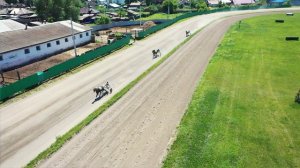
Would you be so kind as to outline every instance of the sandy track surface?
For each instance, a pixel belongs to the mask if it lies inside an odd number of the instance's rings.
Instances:
[[[53,143],[56,137],[64,133],[78,123],[113,95],[107,96],[99,101],[93,103],[95,96],[91,89],[107,81],[111,83],[115,93],[152,65],[155,61],[152,60],[151,50],[160,48],[163,55],[165,54],[185,39],[185,30],[191,30],[192,32],[220,18],[233,15],[255,12],[276,11],[283,9],[273,9],[271,10],[241,11],[220,13],[198,16],[175,25],[159,32],[145,40],[140,41],[134,44],[134,46],[118,52],[100,62],[62,80],[24,99],[0,108],[0,167],[20,167],[24,165]],[[73,165],[81,163],[76,160],[89,159],[91,165],[100,163],[94,158],[103,157],[117,159],[116,155],[124,156],[123,158],[130,157],[126,164],[130,165],[136,161],[135,157],[140,158],[144,152],[153,153],[148,155],[148,161],[153,159],[153,165],[156,165],[155,157],[165,148],[165,144],[162,143],[163,139],[169,139],[169,135],[165,129],[174,130],[172,124],[167,123],[173,119],[176,124],[179,122],[181,115],[172,118],[173,112],[183,113],[196,81],[189,79],[182,80],[188,73],[183,74],[161,68],[162,76],[157,77],[156,82],[149,84],[146,90],[151,90],[151,94],[147,91],[145,92],[144,86],[140,84],[134,89],[135,93],[130,93],[115,105],[126,105],[120,109],[112,108],[99,118],[102,124],[97,126],[98,121],[93,124],[106,131],[105,137],[99,132],[89,133],[95,136],[87,137],[82,140],[83,144],[79,144],[83,148],[75,146],[75,150],[74,154],[69,154],[65,157],[57,157],[61,160],[56,164],[69,165]],[[137,144],[135,140],[142,139],[138,134],[148,135],[146,129],[150,133],[155,130],[155,134],[160,135],[162,131],[166,131],[163,137],[147,136]],[[126,156],[120,153],[126,153],[126,144],[134,143],[133,148],[138,149],[145,149],[140,152],[131,151],[134,153],[127,152]],[[184,83],[185,86],[183,90],[182,85],[162,85],[162,83],[170,83],[169,80],[173,83],[181,83],[178,81],[187,81],[191,82],[190,84]],[[147,143],[152,143],[161,144],[161,148],[147,148]],[[104,165],[110,166],[115,164],[117,165],[125,162],[114,162],[111,160],[107,160]],[[174,101],[180,98],[180,104],[174,103],[161,106],[166,101]],[[147,163],[148,166],[147,158],[144,157],[136,164]],[[173,74],[177,75],[177,79],[169,79],[169,74]],[[90,154],[79,159],[78,158],[81,152]],[[90,144],[89,150],[85,150],[84,143]],[[208,47],[202,49],[199,53],[208,52]],[[179,56],[172,58],[172,60],[182,61]],[[156,115],[170,112],[167,117]],[[161,100],[157,98],[161,94],[167,96]],[[184,66],[176,64],[169,67],[170,68]],[[187,62],[186,69],[190,69],[191,64]],[[184,53],[180,54],[192,62]],[[127,117],[119,114],[128,112]],[[199,73],[194,75],[196,80],[199,77]],[[126,135],[133,138],[129,138],[121,139]],[[141,95],[138,99],[135,98],[138,93]],[[125,132],[120,132],[123,128],[127,128]],[[288,9],[288,11],[299,10],[299,9]],[[154,95],[154,98],[148,99],[146,98]],[[103,141],[102,145],[94,146],[101,142]],[[110,142],[105,146],[101,146],[106,142]],[[146,79],[155,78],[152,75]],[[83,161],[81,165],[85,165],[86,161]],[[120,141],[111,141],[116,138]],[[147,104],[144,108],[142,102]],[[118,152],[112,153],[116,150],[121,150]],[[212,37],[205,37],[209,40]],[[161,126],[156,128],[151,126]],[[87,142],[83,140],[92,140]],[[151,110],[147,109],[152,106]],[[221,25],[219,29],[223,29]],[[169,60],[166,64],[170,64]]]
[[[91,125],[86,128],[56,154],[51,158],[39,166],[42,167],[124,167],[132,168],[135,167],[150,167],[148,168],[160,167],[161,162],[165,153],[171,138],[184,113],[199,78],[217,47],[220,40],[231,24],[241,19],[259,14],[245,15],[230,17],[218,21],[208,26],[179,50],[169,59],[143,80],[119,101],[108,110]]]

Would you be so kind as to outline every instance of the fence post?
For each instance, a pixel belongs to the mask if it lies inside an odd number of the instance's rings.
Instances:
[[[4,76],[2,71],[0,71],[1,76],[3,83],[5,83]]]
[[[20,80],[21,79],[19,71],[17,71],[18,80]]]

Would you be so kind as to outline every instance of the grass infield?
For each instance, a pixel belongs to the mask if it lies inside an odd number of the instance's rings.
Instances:
[[[177,137],[164,161],[163,167],[167,168],[186,167],[272,167],[300,167],[300,104],[295,104],[294,99],[300,87],[300,41],[285,41],[286,36],[300,36],[300,13],[296,13],[295,16],[290,17],[283,14],[275,15],[261,16],[243,20],[239,27],[239,23],[234,24],[225,36],[216,53],[212,58],[196,90],[178,129]],[[285,23],[275,23],[275,19],[284,19]]]

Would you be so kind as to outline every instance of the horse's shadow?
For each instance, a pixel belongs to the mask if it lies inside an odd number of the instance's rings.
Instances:
[[[104,96],[108,95],[108,92],[102,92],[104,93],[100,93],[95,99],[92,103],[93,104],[98,101],[102,99]]]

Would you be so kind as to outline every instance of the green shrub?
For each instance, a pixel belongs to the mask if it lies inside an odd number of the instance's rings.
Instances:
[[[99,16],[101,17],[96,18],[95,23],[95,24],[99,24],[97,25],[102,24],[107,24],[111,22],[111,20],[108,16],[104,15]]]

